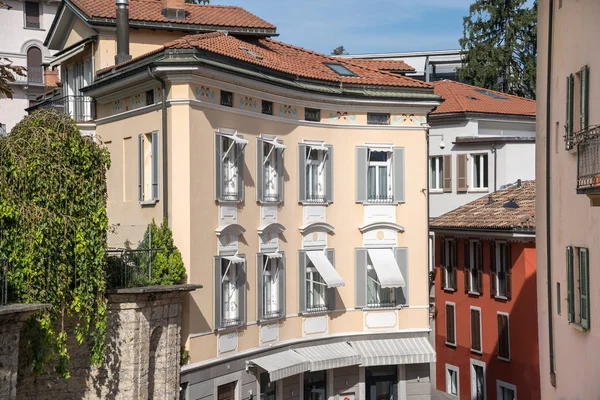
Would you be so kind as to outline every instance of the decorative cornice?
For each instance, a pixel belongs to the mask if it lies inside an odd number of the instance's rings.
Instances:
[[[274,222],[259,227],[257,230],[259,235],[270,232],[278,233],[283,233],[286,229],[282,224],[275,222]]]
[[[215,230],[216,236],[220,237],[227,234],[241,235],[245,233],[247,231],[241,225],[237,224],[228,224],[226,225],[220,226]]]
[[[404,227],[392,222],[372,222],[374,223],[367,224],[362,226],[358,228],[361,232],[361,233],[365,233],[373,230],[384,229],[388,229],[403,233],[405,231]]]
[[[325,222],[311,222],[313,223],[308,223],[300,227],[299,229],[302,234],[304,234],[316,231],[326,232],[329,233],[333,233],[335,228],[331,225]]]

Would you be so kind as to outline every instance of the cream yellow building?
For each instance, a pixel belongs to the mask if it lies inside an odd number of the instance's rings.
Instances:
[[[595,101],[600,99],[600,84],[598,72],[600,65],[596,42],[600,29],[596,22],[600,12],[600,3],[592,0],[571,1],[557,0],[539,1],[538,18],[538,45],[536,171],[537,260],[541,393],[541,399],[597,399],[600,392],[598,373],[600,369],[600,298],[596,289],[600,283],[598,248],[600,233],[597,222],[600,218],[598,195],[600,187],[599,138],[600,113],[595,107]]]
[[[182,332],[191,360],[182,369],[182,390],[186,399],[374,399],[386,394],[395,399],[430,399],[429,364],[436,359],[429,341],[427,169],[427,116],[441,101],[428,84],[268,39],[275,31],[203,33],[172,40],[175,33],[136,39],[130,24],[132,60],[105,68],[104,56],[111,58],[99,41],[90,40],[89,54],[98,54],[92,80],[79,89],[82,95],[94,100],[96,114],[93,120],[96,137],[111,153],[108,213],[112,224],[141,225],[166,217],[187,268],[188,282],[204,286],[187,298]],[[181,4],[187,18],[205,6]],[[141,3],[165,6],[160,1],[131,0],[130,13]],[[82,33],[73,43],[87,41],[91,33]],[[66,37],[76,34],[77,19]],[[130,58],[118,53],[119,62]]]

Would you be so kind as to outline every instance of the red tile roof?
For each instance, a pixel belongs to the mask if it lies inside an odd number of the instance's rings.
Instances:
[[[524,98],[481,88],[449,80],[442,80],[433,82],[435,93],[443,97],[445,101],[431,114],[452,114],[469,112],[512,115],[535,116],[536,110],[536,104],[534,100]]]
[[[433,229],[475,229],[498,230],[534,230],[536,225],[535,210],[535,181],[523,181],[520,186],[516,184],[506,189],[497,191],[431,220],[429,225]],[[506,203],[512,201],[519,206],[515,208],[505,207]]]
[[[164,49],[173,49],[196,48],[289,74],[311,79],[358,84],[421,88],[432,88],[429,84],[406,77],[373,68],[369,68],[351,59],[336,58],[267,38],[263,38],[247,41],[219,32],[186,36],[164,45]],[[323,63],[330,63],[341,64],[353,72],[357,76],[341,76]]]
[[[130,21],[158,22],[226,27],[269,29],[275,30],[275,26],[240,7],[230,6],[211,5],[185,4],[187,15],[185,20],[174,20],[168,19],[161,14],[162,8],[160,0],[129,0],[129,7]],[[115,0],[71,0],[72,3],[90,18],[103,18],[116,19],[116,9]]]
[[[370,59],[351,58],[352,62],[356,64],[371,68],[387,71],[415,71],[415,69],[401,60]]]

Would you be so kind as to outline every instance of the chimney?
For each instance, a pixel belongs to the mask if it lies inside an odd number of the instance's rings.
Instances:
[[[44,79],[45,87],[50,88],[58,87],[59,79],[59,77],[58,70],[50,69],[45,68],[44,73]]]
[[[186,20],[185,0],[161,0],[162,11],[162,15],[166,18],[176,20]]]
[[[131,55],[129,53],[129,19],[128,0],[116,0],[116,4],[117,10],[116,10],[117,54],[115,57],[115,64],[119,64],[132,59]]]

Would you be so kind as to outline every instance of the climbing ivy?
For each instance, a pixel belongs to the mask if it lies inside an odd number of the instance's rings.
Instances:
[[[106,232],[108,224],[106,209],[107,194],[106,173],[110,161],[108,152],[90,139],[82,136],[73,120],[58,112],[45,110],[24,118],[5,139],[0,137],[0,256],[8,257],[11,264],[9,276],[10,288],[16,301],[24,303],[48,303],[52,307],[36,315],[29,322],[28,346],[35,372],[41,372],[45,363],[57,359],[56,371],[65,378],[69,378],[69,355],[67,349],[67,319],[75,318],[76,324],[73,332],[78,342],[90,344],[91,362],[100,366],[104,350],[106,330],[105,267]]]

